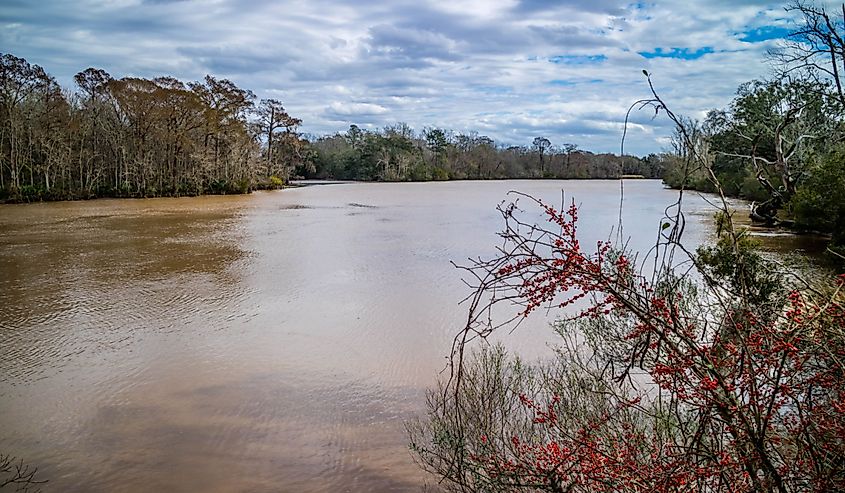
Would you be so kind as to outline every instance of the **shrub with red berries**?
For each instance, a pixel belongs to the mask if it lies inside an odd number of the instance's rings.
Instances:
[[[423,467],[442,477],[444,487],[458,491],[550,491],[554,492],[685,491],[845,491],[845,276],[818,283],[799,282],[793,273],[782,273],[756,251],[744,234],[730,231],[714,246],[688,252],[669,229],[661,227],[661,238],[648,260],[640,261],[605,241],[586,251],[577,240],[578,209],[573,204],[563,212],[531,198],[547,216],[549,227],[537,226],[522,218],[516,203],[500,207],[506,224],[499,256],[467,267],[477,285],[466,329],[455,339],[455,364],[451,378],[430,394],[428,416],[410,426],[413,452]],[[563,339],[553,359],[530,365],[496,347],[464,355],[468,342],[549,306],[563,313],[556,327]],[[516,306],[513,316],[497,323],[491,315],[496,305]]]

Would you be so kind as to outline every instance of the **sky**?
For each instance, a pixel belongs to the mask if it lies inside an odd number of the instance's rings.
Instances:
[[[317,136],[346,130],[351,123],[371,130],[403,121],[417,130],[432,126],[486,135],[505,145],[527,145],[541,135],[556,145],[571,143],[595,152],[619,152],[625,114],[632,102],[650,96],[643,70],[649,71],[661,96],[675,113],[702,120],[710,109],[727,106],[741,82],[773,75],[765,54],[787,34],[792,22],[782,3],[750,0],[672,0],[634,3],[609,0],[407,0],[385,1],[319,0],[67,0],[2,0],[0,7],[0,49],[42,66],[65,87],[73,87],[72,75],[90,66],[106,69],[114,78],[171,75],[186,81],[199,80],[207,74],[229,79],[260,97],[280,99],[290,114],[303,120],[302,131]],[[624,152],[640,155],[667,149],[672,124],[647,110],[632,115]]]

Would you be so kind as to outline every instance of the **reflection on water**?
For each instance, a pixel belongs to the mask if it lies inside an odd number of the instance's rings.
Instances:
[[[494,207],[514,188],[559,204],[561,187],[581,205],[581,235],[585,246],[607,238],[618,217],[619,181],[410,183],[406,184],[336,184],[241,196],[38,204],[0,207],[0,451],[27,458],[49,482],[45,491],[404,491],[418,488],[424,478],[410,460],[402,422],[422,409],[424,391],[443,369],[450,342],[466,313],[456,302],[469,293],[448,261],[492,253],[502,221]],[[656,181],[625,182],[624,232],[633,248],[645,251],[655,239],[663,210],[676,196]],[[532,357],[546,354],[553,335],[546,325],[554,313],[529,320],[514,336],[502,336],[510,347]],[[709,238],[712,210],[698,197],[688,198],[687,242],[694,245]]]

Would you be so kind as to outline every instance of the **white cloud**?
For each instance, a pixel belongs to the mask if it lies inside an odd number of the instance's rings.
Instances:
[[[76,72],[92,65],[104,68],[117,77],[170,75],[194,81],[207,73],[225,77],[263,97],[281,98],[290,112],[304,120],[303,130],[314,135],[344,130],[350,122],[378,126],[403,121],[418,129],[432,124],[460,131],[478,130],[506,144],[528,144],[535,135],[546,135],[553,143],[574,142],[584,149],[618,151],[624,114],[632,102],[649,95],[641,70],[649,69],[661,94],[676,112],[700,118],[710,108],[727,105],[739,83],[770,74],[763,55],[772,42],[749,43],[741,40],[743,31],[786,22],[782,4],[763,1],[705,0],[659,0],[637,4],[629,1],[601,0],[546,1],[540,0],[441,0],[433,3],[407,0],[364,3],[347,0],[219,0],[200,2],[165,0],[114,1],[105,4],[89,0],[80,2],[7,0],[0,14],[0,24],[16,28],[0,31],[3,49],[42,65],[69,87]],[[661,149],[670,130],[666,121],[636,114],[627,147],[638,154]],[[705,53],[694,59],[643,57],[640,52],[652,53],[657,49]]]
[[[388,113],[388,109],[380,105],[368,103],[354,103],[332,102],[327,110],[336,115],[346,116],[371,115],[379,115]]]

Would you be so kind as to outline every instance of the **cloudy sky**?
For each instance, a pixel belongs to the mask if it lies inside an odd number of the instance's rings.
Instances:
[[[658,90],[675,112],[701,119],[708,109],[728,104],[739,83],[772,73],[764,54],[786,34],[790,20],[781,3],[747,0],[673,0],[633,3],[610,0],[402,0],[374,2],[345,0],[67,0],[3,0],[0,6],[0,49],[43,66],[66,87],[72,87],[73,74],[90,66],[106,69],[115,77],[172,75],[184,80],[198,80],[208,73],[230,79],[261,97],[281,99],[291,114],[304,119],[303,131],[318,135],[345,130],[351,123],[373,128],[404,121],[416,129],[435,126],[488,135],[503,144],[528,144],[536,136],[546,136],[553,144],[574,143],[589,150],[618,152],[624,115],[631,102],[649,95],[642,70],[651,72]],[[665,148],[670,125],[645,113],[635,116],[625,151],[641,155]]]

